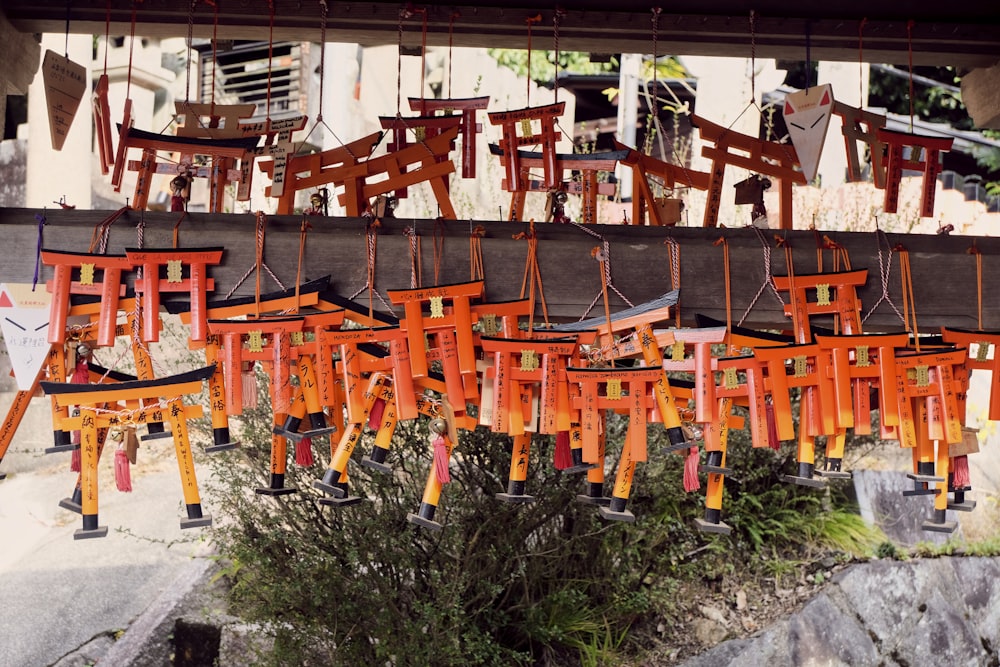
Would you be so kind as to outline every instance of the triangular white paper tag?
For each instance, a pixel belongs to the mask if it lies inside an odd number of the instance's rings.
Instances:
[[[31,284],[0,284],[0,323],[11,364],[19,390],[24,391],[30,390],[39,371],[47,361],[50,345],[47,340],[50,315],[51,294],[41,287],[33,291]]]
[[[72,123],[88,85],[86,68],[51,50],[47,50],[42,63],[42,72],[49,119],[52,148],[58,151],[62,149]]]
[[[802,171],[808,182],[815,178],[833,108],[834,99],[830,83],[787,94],[783,108],[783,113],[788,132],[797,154]]]

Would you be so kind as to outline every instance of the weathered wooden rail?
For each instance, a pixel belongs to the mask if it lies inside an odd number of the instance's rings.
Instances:
[[[537,224],[538,253],[549,316],[562,321],[579,319],[601,290],[600,266],[590,253],[602,240],[609,242],[613,285],[636,304],[671,290],[667,238],[679,243],[681,262],[681,311],[685,324],[692,324],[696,312],[725,321],[725,290],[722,247],[715,242],[724,237],[730,248],[733,322],[739,320],[766,278],[762,240],[753,229],[678,228],[593,225],[582,229],[574,225]],[[410,287],[410,241],[403,231],[412,227],[421,238],[424,285],[433,284],[433,237],[436,232],[443,241],[439,282],[443,284],[470,280],[469,232],[477,226],[486,230],[482,241],[488,301],[518,299],[529,243],[513,237],[528,230],[527,223],[385,219],[379,227],[375,286],[381,291]],[[888,246],[904,245],[910,254],[919,327],[925,332],[941,327],[977,328],[976,261],[969,253],[972,237],[889,234],[882,241],[884,264]],[[330,274],[334,290],[351,297],[366,285],[366,233],[363,219],[311,217],[302,270],[303,281]],[[190,214],[180,225],[180,247],[225,246],[223,264],[209,269],[216,286],[214,298],[224,297],[255,263],[255,216],[246,214]],[[0,209],[0,233],[5,251],[0,266],[0,282],[30,282],[34,273],[38,231],[35,209]],[[138,245],[137,225],[142,219],[145,248],[169,248],[178,214],[128,211],[110,227],[107,251],[114,254]],[[295,284],[301,216],[271,216],[267,217],[264,261],[287,287]],[[109,214],[105,211],[47,210],[43,247],[59,250],[87,251],[96,225]],[[854,269],[868,269],[868,283],[858,291],[864,313],[883,296],[876,233],[828,232],[830,238],[847,249]],[[775,247],[777,233],[793,248],[795,274],[817,272],[816,236],[812,231],[762,232],[770,248],[773,274],[786,275],[785,250]],[[1000,330],[1000,297],[996,292],[1000,238],[975,239],[984,260],[983,328]],[[745,326],[784,327],[789,323],[774,293],[766,288],[744,322]],[[889,301],[882,301],[864,325],[867,331],[895,331],[902,326]],[[898,256],[893,254],[888,284],[891,303],[902,309]],[[250,277],[236,293],[253,294],[254,281]],[[626,304],[611,291],[612,310],[622,309]],[[264,290],[278,289],[269,276],[261,276]],[[825,251],[825,270],[831,270],[832,254]],[[590,315],[604,311],[599,303]],[[367,302],[367,291],[357,298]],[[42,279],[51,277],[43,268]]]

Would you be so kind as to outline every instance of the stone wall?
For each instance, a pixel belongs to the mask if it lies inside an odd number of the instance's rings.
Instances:
[[[751,638],[726,641],[683,663],[683,667],[706,667],[764,665],[771,667],[834,666],[868,666],[902,667],[924,664],[996,667],[1000,662],[1000,558],[946,557],[908,561],[878,560],[854,566],[836,574],[828,587],[801,609]]]

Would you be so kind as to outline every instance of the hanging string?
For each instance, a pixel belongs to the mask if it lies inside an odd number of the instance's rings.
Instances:
[[[175,249],[179,247],[179,229],[181,224],[187,216],[187,212],[185,209],[175,224],[173,228],[172,242]]]
[[[570,224],[591,236],[600,240],[602,244],[601,248],[601,252],[604,259],[600,260],[604,274],[602,278],[607,284],[629,307],[635,306],[614,284],[611,277],[610,244],[606,238],[586,226],[571,221]],[[600,292],[594,299],[584,313],[580,320],[584,320],[594,306],[601,297]]]
[[[901,272],[901,284],[903,296],[903,310],[906,327],[913,337],[916,351],[920,353],[920,343],[913,289],[912,276],[908,250],[900,244],[894,247],[898,254]]]
[[[748,227],[755,232],[762,246],[763,259],[765,278],[757,292],[753,298],[737,324],[737,326],[742,326],[748,315],[767,287],[770,287],[775,297],[781,306],[784,307],[784,302],[774,283],[771,265],[771,248],[761,230],[755,226],[751,225]]]
[[[912,41],[912,33],[915,22],[910,19],[907,24],[907,37],[908,55],[909,77],[909,102],[910,124],[910,134],[914,132],[913,126],[914,122],[914,97],[915,93],[914,76],[913,56]]]
[[[798,310],[796,306],[797,297],[796,297],[794,265],[792,247],[786,238],[782,236],[775,235],[774,239],[777,247],[783,248],[785,257],[786,271],[789,282],[789,292],[792,328],[797,338],[799,332],[803,330],[804,323],[800,322]],[[795,342],[804,343],[809,342],[804,340],[798,340]],[[773,277],[771,281],[773,285]]]
[[[108,54],[109,50],[110,32],[111,8],[111,0],[106,3],[105,37],[104,60],[103,73],[107,75]]]
[[[186,70],[185,93],[185,103],[190,103],[191,64],[191,56],[193,41],[194,13],[198,0],[191,0],[188,13],[186,48]]]
[[[903,324],[906,326],[906,319],[893,302],[889,293],[889,284],[891,269],[893,249],[886,234],[878,228],[876,220],[876,230],[877,252],[882,293],[880,297],[871,307],[861,320],[863,324],[883,301],[887,302]],[[887,252],[884,257],[883,253],[883,244]]]
[[[982,253],[978,247],[975,238],[967,252],[975,257],[976,267],[977,293],[977,329],[983,331],[983,276]]]
[[[806,51],[805,74],[805,88],[807,92],[811,86],[811,22],[807,19],[805,22],[805,45]]]
[[[408,238],[409,254],[411,271],[410,284],[410,288],[414,289],[422,286],[422,277],[421,254],[420,238],[416,231],[415,226],[404,228],[403,233]]]
[[[534,227],[534,220],[530,220],[529,225],[529,231],[513,235],[513,240],[528,240],[528,250],[519,298],[524,299],[527,291],[529,302],[529,314],[528,329],[529,337],[533,330],[536,294],[537,285],[537,295],[541,303],[545,325],[549,326],[549,321],[542,283],[540,270],[537,259],[537,251],[538,241]]]
[[[217,50],[218,44],[218,38],[217,40],[219,11],[218,0],[204,0],[213,7],[213,22],[212,45],[212,72],[211,83],[210,116],[214,116],[216,97],[216,84],[218,60],[218,54]]]
[[[755,71],[756,43],[755,39],[756,33],[756,11],[751,8],[749,21],[751,54],[751,91],[750,104],[756,104],[755,85]]]
[[[658,94],[657,65],[658,59],[658,36],[660,17],[663,8],[657,7],[653,7],[651,10],[652,15],[651,19],[652,27],[652,84],[654,99]]]
[[[426,7],[414,10],[422,15],[421,42],[421,71],[420,88],[421,110],[420,115],[426,115],[425,86],[427,43],[427,12]]]
[[[350,297],[352,301],[367,289],[369,293],[369,320],[374,318],[374,300],[376,296],[389,313],[396,315],[391,306],[377,290],[375,285],[376,271],[378,234],[381,224],[379,220],[374,219],[366,225],[366,284]]]
[[[610,344],[606,346],[610,352],[610,357],[613,359],[617,357],[617,346],[615,340],[608,293],[609,280],[608,278],[610,270],[608,269],[609,259],[604,250],[600,245],[592,249],[591,256],[597,260],[599,264],[601,276],[601,294],[598,296],[603,297],[604,312],[607,328],[607,332]]]
[[[461,13],[457,11],[453,11],[449,16],[448,35],[448,55],[447,96],[450,98],[452,94],[452,73],[453,51],[453,29],[455,19],[461,16]]]
[[[559,98],[559,84],[560,62],[560,25],[562,17],[567,13],[561,7],[557,6],[553,13],[553,33],[555,64],[554,87],[554,102],[558,104]]]
[[[664,243],[668,248],[669,266],[672,290],[679,291],[681,279],[680,264],[680,244],[672,237],[668,237]],[[679,296],[678,301],[675,305],[675,324],[676,328],[681,328],[681,320],[679,302]]]
[[[132,75],[135,35],[135,31],[137,16],[137,4],[143,0],[133,0],[130,25],[130,40],[129,55],[125,96],[126,100],[130,99],[130,91]]]
[[[532,50],[532,24],[541,22],[541,14],[526,18],[525,22],[527,26],[527,65],[526,88],[526,106],[530,106],[531,82],[532,84],[531,72]]]
[[[70,21],[72,0],[67,0],[66,7],[64,39],[65,37],[64,52],[64,57],[69,60],[68,48],[70,25]]]
[[[304,218],[300,225],[300,231],[298,255],[295,289],[295,303],[293,312],[298,313],[300,306],[300,293],[302,281],[302,270],[304,263],[304,255],[308,230],[312,228],[311,224]]]
[[[862,109],[866,106],[867,101],[864,92],[864,60],[863,37],[864,29],[868,21],[866,17],[860,21],[858,29],[859,59],[859,100],[858,107]]]
[[[355,162],[359,159],[324,120],[323,111],[324,107],[325,65],[326,39],[329,11],[327,0],[319,0],[321,11],[320,38],[320,62],[318,70],[319,80],[319,96],[317,116],[315,122],[308,132],[297,145],[294,152],[298,153],[317,128],[322,125]],[[397,115],[398,113],[398,99],[397,101]]]
[[[403,36],[403,21],[413,15],[408,5],[407,7],[401,8],[398,15],[397,36],[397,74],[396,97],[396,114],[397,118],[401,116],[401,98],[402,76],[401,78],[402,64]]]
[[[271,118],[270,116],[271,108],[272,80],[273,68],[273,34],[275,18],[275,6],[273,0],[268,0],[269,12],[269,29],[268,52],[268,68],[266,98],[266,115],[267,127],[270,131]]]
[[[470,231],[470,281],[483,280],[485,276],[484,271],[482,244],[482,239],[485,234],[485,229],[481,224]]]
[[[45,209],[44,206],[41,214],[36,214],[35,218],[38,222],[37,230],[36,255],[32,286],[32,291],[34,292],[38,284],[40,273],[40,266],[41,260],[40,255],[43,245],[43,232],[44,228],[47,223],[45,215]]]
[[[439,219],[435,222],[432,234],[433,246],[433,259],[434,281],[435,286],[440,285],[440,272],[443,261],[446,228],[442,220]]]
[[[255,254],[255,262],[227,293],[226,299],[230,298],[246,280],[249,276],[256,271],[256,286],[255,291],[257,316],[260,316],[260,272],[263,268],[281,290],[287,290],[284,285],[263,260],[264,250],[266,216],[262,211],[257,211],[256,219],[255,239],[256,243]]]
[[[727,333],[732,332],[732,318],[731,285],[730,261],[728,240],[721,235],[713,244],[713,246],[721,246],[723,250],[724,286],[725,297],[726,329]]]
[[[88,253],[106,254],[111,225],[129,209],[127,206],[119,209],[114,212],[96,225],[92,234],[91,242],[88,249]]]

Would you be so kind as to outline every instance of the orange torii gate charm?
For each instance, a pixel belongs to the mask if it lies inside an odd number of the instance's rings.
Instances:
[[[813,274],[796,274],[792,277],[786,276],[773,276],[774,285],[777,290],[783,292],[790,292],[790,302],[784,306],[784,313],[792,318],[795,329],[796,342],[807,343],[813,340],[809,317],[815,315],[832,315],[838,318],[840,331],[848,335],[861,333],[860,301],[857,295],[857,288],[864,286],[867,280],[867,269],[856,270],[856,271]],[[815,300],[810,300],[810,295],[815,295]]]
[[[514,443],[506,493],[497,493],[499,499],[512,502],[532,502],[533,497],[525,493],[531,432],[553,435],[570,430],[570,401],[565,378],[565,369],[578,350],[578,338],[542,339],[497,338],[482,336],[480,341],[483,351],[494,357],[491,404],[480,409],[491,417],[491,431],[513,435]],[[573,465],[562,470],[566,473],[585,472],[594,464],[583,462],[582,449],[572,448]],[[533,401],[533,388],[537,384],[540,388],[537,428],[526,428],[533,415],[524,413],[526,407],[530,412]]]
[[[54,267],[53,279],[47,284],[52,294],[48,338],[48,343],[65,343],[67,316],[69,311],[71,294],[97,295],[101,297],[96,346],[107,347],[114,344],[119,301],[125,289],[122,279],[123,273],[132,267],[126,256],[68,252],[42,249],[39,254],[44,264]],[[72,281],[74,271],[78,272],[78,281]],[[98,271],[101,275],[100,283],[95,280]]]
[[[842,118],[842,133],[844,137],[846,153],[848,158],[848,174],[850,182],[860,182],[864,180],[859,156],[859,142],[867,146],[871,161],[872,179],[877,189],[886,188],[886,144],[878,139],[877,132],[886,125],[886,116],[850,106],[835,99],[833,113]]]
[[[523,177],[514,185],[507,178],[502,181],[503,189],[512,192],[509,220],[514,221],[523,219],[526,191],[552,192],[553,190],[582,195],[582,223],[592,224],[597,222],[597,196],[614,196],[616,190],[615,184],[598,182],[599,172],[613,172],[619,162],[627,155],[627,151],[618,151],[587,154],[554,154],[557,184],[554,188],[546,183],[527,179],[528,170],[534,167],[547,167],[551,161],[545,152],[518,151],[517,163]],[[490,144],[490,151],[497,156],[505,167],[511,160],[511,156],[495,144]],[[579,174],[579,180],[562,181],[562,175],[566,170]]]
[[[296,147],[291,140],[294,132],[304,129],[308,117],[301,114],[284,119],[259,121],[242,125],[241,129],[244,135],[253,136],[263,136],[265,140],[264,146],[256,146],[248,150],[242,158],[240,164],[240,179],[236,197],[237,201],[249,201],[254,163],[258,157],[270,157],[272,166],[269,171],[272,181],[268,191],[272,197],[280,197],[284,192],[289,157],[294,153]]]
[[[813,478],[815,467],[815,435],[835,436],[837,428],[833,378],[827,374],[832,365],[829,352],[814,343],[768,347],[756,347],[753,351],[754,356],[763,364],[766,371],[766,382],[772,399],[778,440],[790,440],[796,437],[791,409],[790,390],[797,387],[802,389],[797,458],[797,474],[782,476],[783,481],[805,486],[822,487],[824,482]],[[792,374],[788,376],[786,366],[790,362],[792,366]],[[843,451],[836,453],[836,458],[842,458]]]
[[[913,491],[904,491],[904,495],[935,494],[933,519],[924,522],[923,530],[939,532],[952,532],[957,524],[946,520],[949,465],[949,445],[961,443],[963,438],[962,427],[963,416],[960,412],[958,395],[966,390],[964,364],[968,352],[963,348],[949,348],[922,352],[896,352],[896,395],[899,402],[900,424],[898,428],[900,445],[913,450],[914,472],[908,475],[915,483]],[[956,380],[956,370],[961,373],[962,380]]]
[[[633,522],[635,517],[626,507],[630,492],[636,463],[646,461],[646,428],[649,410],[655,403],[652,399],[652,387],[663,379],[663,368],[568,368],[566,372],[567,380],[581,385],[581,396],[576,400],[581,413],[583,461],[598,463],[599,442],[598,435],[601,428],[601,410],[610,409],[628,414],[628,425],[610,504],[599,509],[601,516],[606,519]]]
[[[188,518],[181,520],[181,529],[211,525],[211,517],[203,515],[187,428],[187,419],[198,417],[202,414],[201,406],[184,406],[180,396],[201,392],[203,382],[215,370],[208,366],[195,371],[153,380],[141,380],[108,384],[71,384],[42,382],[45,393],[56,396],[56,401],[65,406],[81,405],[81,416],[66,419],[62,428],[81,430],[81,475],[83,528],[74,532],[74,540],[107,536],[107,526],[99,526],[98,513],[98,429],[144,420],[154,412],[163,412],[164,408],[158,403],[134,410],[108,411],[95,408],[99,404],[166,399],[165,413],[169,414]]]
[[[941,331],[944,342],[948,344],[963,347],[969,350],[969,354],[965,362],[965,367],[970,370],[977,369],[989,371],[991,375],[990,390],[987,418],[992,421],[1000,421],[1000,357],[1000,332],[992,331],[971,330],[942,327]],[[991,345],[993,354],[991,359],[990,355]],[[976,354],[972,353],[975,348]]]
[[[207,331],[206,293],[214,289],[214,281],[206,276],[206,267],[220,264],[224,248],[211,248],[165,249],[126,249],[126,256],[133,267],[142,266],[142,278],[136,280],[137,292],[142,293],[142,342],[155,342],[159,340],[160,293],[186,291],[190,293],[190,341],[205,342]],[[188,278],[182,277],[187,266]],[[161,270],[164,266],[166,275],[161,277]]]
[[[427,348],[426,335],[428,329],[450,329],[457,342],[458,363],[463,380],[468,388],[476,388],[476,353],[472,330],[471,299],[482,297],[485,282],[480,280],[470,282],[422,288],[387,290],[387,294],[392,304],[404,304],[404,318],[400,323],[407,333],[413,378],[427,377],[428,371],[427,356],[423,353]],[[423,311],[424,303],[429,307],[429,313],[425,316]],[[455,395],[451,400],[460,401],[463,395]]]
[[[750,430],[753,447],[764,447],[770,445],[769,440],[764,381],[760,364],[753,356],[719,357],[714,360],[715,369],[709,373],[709,382],[712,386],[712,398],[704,411],[708,412],[709,419],[703,422],[695,417],[703,426],[704,445],[706,453],[705,463],[699,466],[699,471],[707,474],[704,516],[695,520],[696,527],[703,532],[729,534],[732,528],[721,521],[722,502],[725,476],[732,471],[726,466],[728,435],[731,428],[742,428],[743,419],[732,414],[732,408],[736,398],[746,399],[750,418]],[[719,385],[715,382],[715,370],[721,373]]]
[[[923,180],[920,211],[921,217],[933,217],[934,212],[936,180],[941,171],[940,153],[951,149],[953,142],[951,137],[930,137],[892,131],[880,127],[877,131],[877,138],[888,146],[888,157],[884,207],[885,213],[897,213],[900,184],[904,169],[923,172]],[[904,152],[906,147],[910,149],[907,157]]]
[[[626,150],[626,155],[620,159],[622,163],[632,168],[634,172],[632,190],[632,224],[642,225],[648,214],[650,225],[657,226],[676,224],[677,219],[669,220],[664,218],[656,197],[650,187],[649,176],[654,176],[660,179],[665,189],[684,188],[692,188],[700,190],[708,190],[710,186],[710,174],[690,169],[659,160],[627,146],[615,140],[615,150]]]
[[[336,170],[336,186],[343,186],[344,192],[337,196],[339,203],[344,206],[348,217],[360,217],[368,210],[370,201],[375,197],[409,186],[424,182],[429,183],[440,210],[440,217],[453,220],[457,218],[449,194],[448,176],[456,171],[454,164],[448,157],[452,144],[459,133],[456,126],[396,152],[357,161],[354,165],[345,166]],[[383,175],[387,177],[380,180],[368,180]],[[411,170],[411,165],[418,165]]]
[[[779,199],[779,217],[781,229],[792,229],[793,224],[792,209],[792,184],[804,185],[806,181],[804,174],[794,169],[798,162],[794,146],[766,141],[736,132],[706,120],[694,114],[690,118],[692,125],[698,128],[702,139],[713,142],[714,146],[702,147],[702,155],[712,160],[708,198],[705,210],[703,227],[717,227],[723,185],[724,169],[727,164],[744,168],[756,173],[766,175],[778,181]],[[745,156],[729,152],[731,147],[749,154]]]
[[[463,120],[460,116],[445,115],[447,116],[393,117],[380,117],[380,122],[382,129],[391,132],[391,138],[387,145],[387,150],[391,153],[400,152],[412,145],[408,140],[407,133],[412,131],[419,144],[453,128],[460,128]],[[407,188],[403,187],[395,191],[396,198],[407,198]],[[449,152],[453,147],[453,143],[449,148]]]
[[[318,190],[329,184],[347,182],[342,170],[356,165],[368,157],[380,142],[382,134],[377,132],[339,147],[316,153],[288,156],[285,170],[284,185],[280,196],[273,194],[269,185],[265,189],[266,194],[277,199],[276,214],[281,215],[291,215],[295,207],[295,196],[297,192],[310,189]],[[274,161],[258,162],[259,169],[273,179]]]
[[[421,114],[433,114],[439,111],[447,116],[457,111],[461,111],[462,161],[462,178],[471,179],[476,178],[476,135],[482,132],[482,125],[476,121],[476,111],[487,109],[489,102],[489,96],[470,98],[433,99],[419,98],[409,98],[410,109]]]
[[[545,189],[554,190],[558,188],[561,177],[556,150],[556,143],[561,138],[561,134],[555,130],[558,117],[564,113],[565,103],[559,102],[554,104],[503,112],[488,112],[488,117],[492,125],[501,126],[502,134],[500,149],[504,155],[509,156],[505,163],[506,187],[509,191],[521,191],[527,189],[519,156],[519,148],[526,146],[540,145],[542,155],[543,183]],[[533,121],[539,121],[540,127],[536,133],[532,126]],[[518,135],[518,127],[522,131]]]

